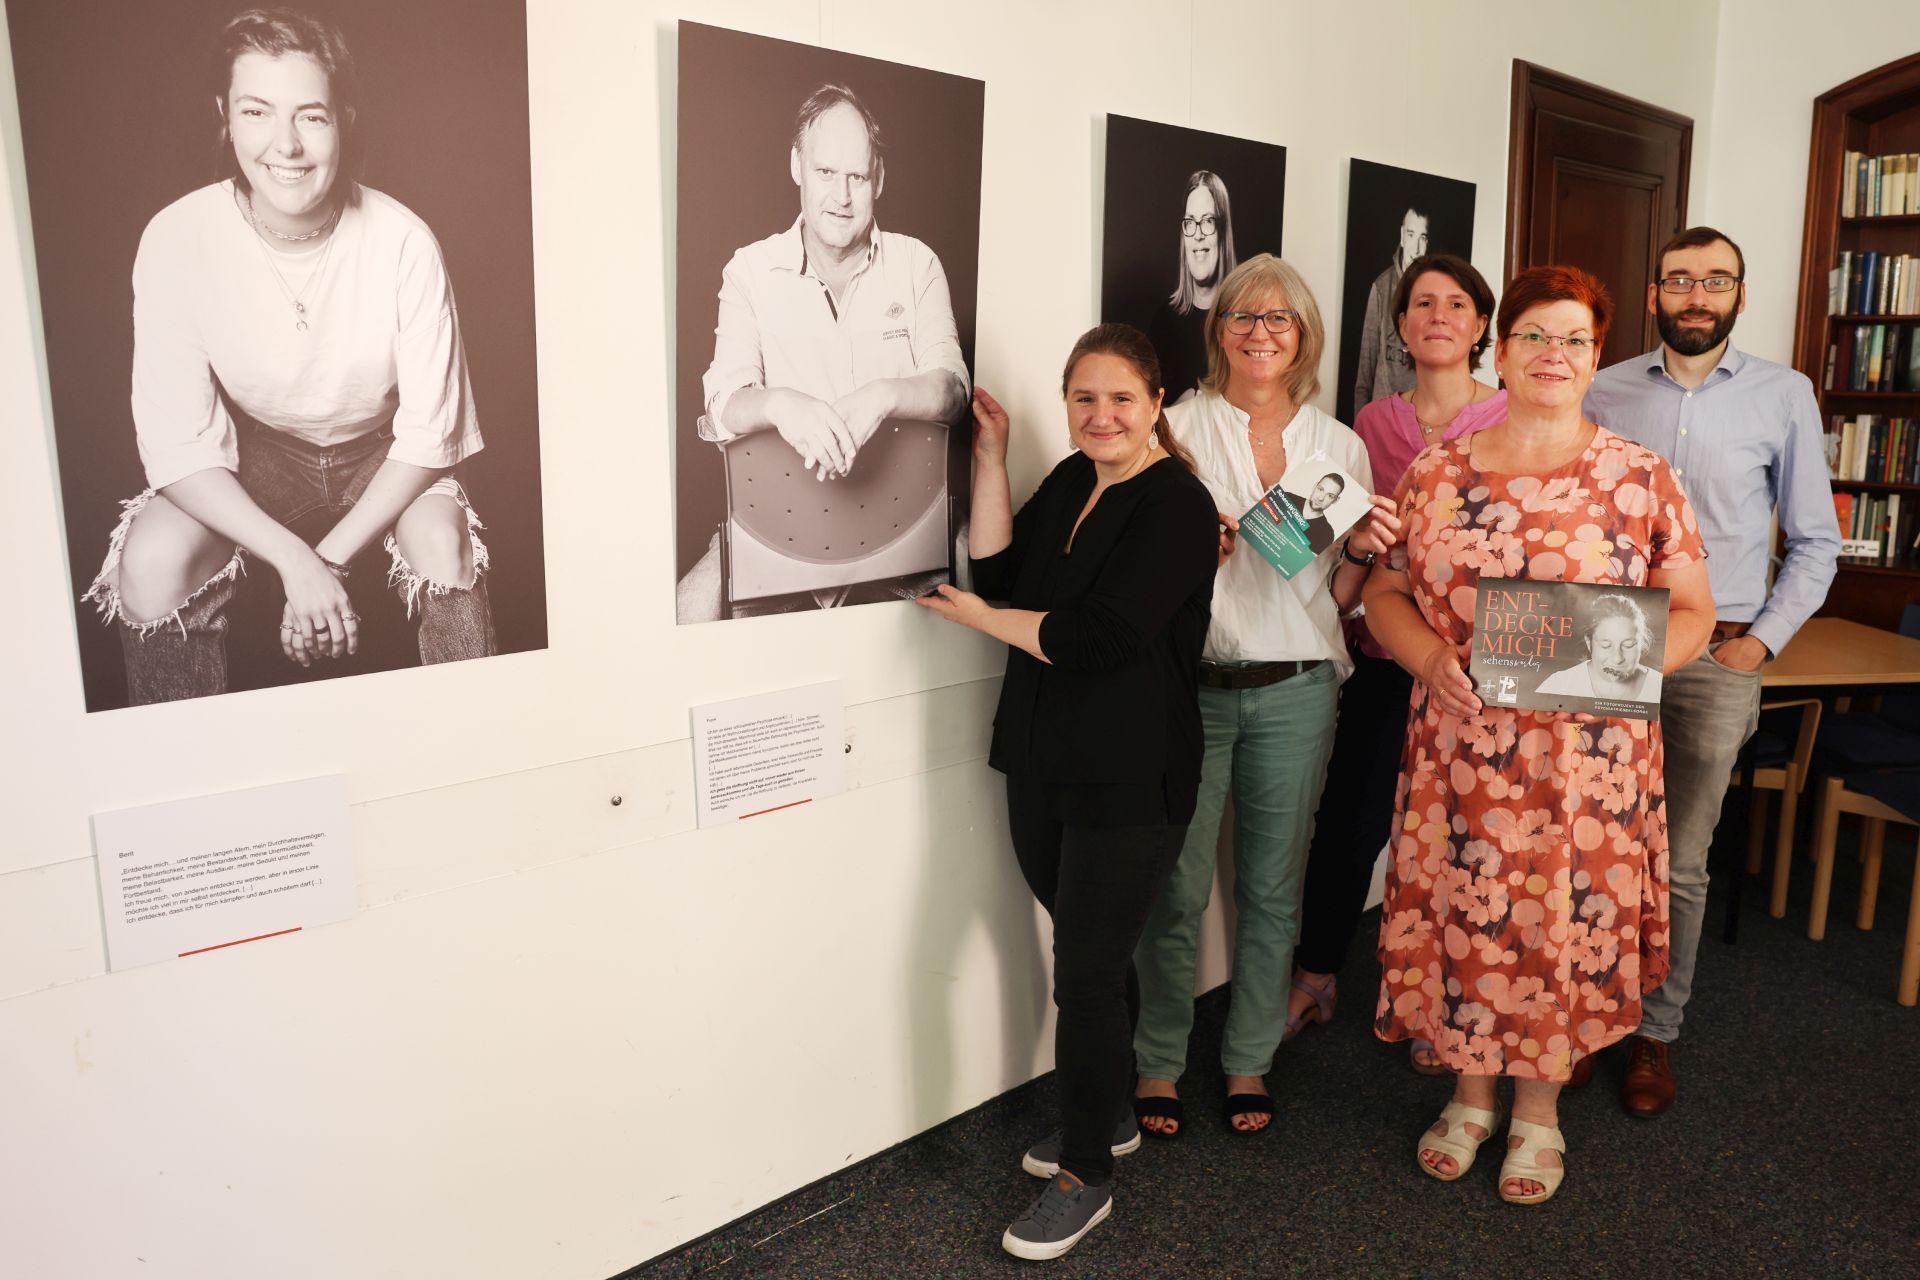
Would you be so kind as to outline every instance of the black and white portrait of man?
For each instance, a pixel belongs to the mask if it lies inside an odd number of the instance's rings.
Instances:
[[[813,48],[778,60],[780,75],[762,74],[767,47],[803,47],[682,23],[680,369],[700,361],[692,431],[680,435],[682,561],[676,612],[682,623],[912,598],[951,578],[957,485],[950,465],[970,397],[969,364],[942,242],[977,241],[979,84]],[[901,108],[913,77],[928,77],[960,108],[942,120]],[[716,221],[747,225],[753,230],[710,275]],[[949,197],[964,216],[941,215],[931,230],[916,215],[935,197]],[[943,144],[960,166],[938,172],[924,161]],[[972,253],[967,253],[964,308],[971,313]],[[894,199],[903,186],[921,186],[914,201]],[[699,498],[719,484],[720,508]]]
[[[1391,303],[1406,265],[1423,254],[1441,252],[1471,255],[1475,191],[1474,184],[1355,159],[1351,161],[1347,241],[1340,327],[1341,332],[1336,416],[1346,423],[1371,400],[1413,390],[1415,374],[1413,361],[1400,337]]]

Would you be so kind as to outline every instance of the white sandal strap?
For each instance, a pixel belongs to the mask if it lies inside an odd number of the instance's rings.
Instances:
[[[1499,1129],[1500,1117],[1496,1111],[1471,1107],[1451,1100],[1443,1109],[1439,1120],[1447,1124],[1448,1130],[1445,1135],[1437,1135],[1429,1131],[1423,1134],[1419,1149],[1439,1151],[1452,1157],[1464,1167],[1485,1139],[1476,1138],[1465,1130],[1464,1125],[1472,1124],[1481,1128],[1490,1136]]]
[[[1568,1150],[1561,1129],[1514,1118],[1509,1123],[1509,1135],[1522,1139],[1522,1146],[1513,1150],[1516,1155],[1526,1153],[1529,1163],[1533,1163],[1533,1155],[1542,1150],[1551,1150],[1563,1154]]]

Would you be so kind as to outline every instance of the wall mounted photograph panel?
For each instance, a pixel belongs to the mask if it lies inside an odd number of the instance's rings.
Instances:
[[[1406,263],[1425,253],[1450,253],[1472,259],[1475,184],[1358,159],[1350,160],[1349,207],[1341,317],[1336,417],[1349,425],[1359,409],[1375,398],[1413,389],[1412,360],[1399,337],[1390,302]]]
[[[971,374],[976,303],[984,85],[978,80],[684,21],[679,24],[676,383],[670,431],[676,466],[676,617],[681,624],[911,599],[955,577],[969,499]]]
[[[522,0],[318,0],[264,19],[233,0],[8,0],[9,21],[86,705],[93,711],[546,647],[546,616],[536,380],[525,5]]]
[[[1168,405],[1191,396],[1206,370],[1203,322],[1219,283],[1239,262],[1262,252],[1281,254],[1286,170],[1286,147],[1114,115],[1106,118],[1105,180],[1100,314],[1104,322],[1126,322],[1148,332],[1161,359]]]

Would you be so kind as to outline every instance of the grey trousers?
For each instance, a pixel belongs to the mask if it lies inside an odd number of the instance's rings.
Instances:
[[[1668,1044],[1677,1039],[1693,983],[1697,950],[1703,926],[1708,885],[1708,854],[1739,749],[1758,723],[1762,672],[1738,672],[1715,662],[1711,651],[1665,678],[1660,714],[1664,748],[1664,777],[1669,843],[1670,974],[1661,986],[1644,997],[1641,1035]]]

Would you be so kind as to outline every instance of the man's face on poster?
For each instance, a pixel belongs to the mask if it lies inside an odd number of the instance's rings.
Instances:
[[[1409,263],[1428,252],[1429,226],[1427,218],[1414,210],[1408,209],[1403,216],[1399,236],[1399,250],[1403,264]]]
[[[1320,478],[1308,495],[1306,503],[1307,511],[1310,516],[1320,516],[1337,501],[1345,484],[1338,475],[1330,473]]]
[[[807,128],[799,148],[790,152],[793,178],[799,187],[804,224],[819,242],[839,250],[866,243],[874,221],[874,203],[881,185],[874,173],[868,130],[857,109],[843,102],[826,111]]]

